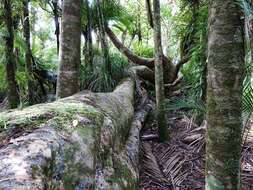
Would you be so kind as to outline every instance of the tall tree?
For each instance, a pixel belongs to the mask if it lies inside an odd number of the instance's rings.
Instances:
[[[110,73],[111,73],[111,66],[109,56],[109,51],[108,42],[106,36],[106,32],[105,27],[106,25],[103,13],[103,8],[102,10],[103,4],[104,2],[100,1],[102,0],[96,0],[97,5],[97,9],[99,25],[99,36],[101,43],[101,47],[103,55],[103,56],[105,60],[106,71]]]
[[[5,46],[6,66],[6,73],[8,86],[8,90],[7,90],[9,106],[11,108],[16,108],[19,104],[20,99],[19,101],[18,85],[15,77],[16,69],[15,56],[13,50],[14,52],[14,35],[13,20],[12,15],[11,0],[3,0],[4,8],[4,19],[8,34],[6,35],[5,40]]]
[[[29,8],[29,0],[24,0],[23,3],[23,30],[26,46],[25,57],[26,67],[28,78],[28,100],[30,105],[34,104],[34,98],[35,96],[34,91],[33,68],[32,55],[30,39],[30,27]]]
[[[53,0],[52,3],[54,17],[55,27],[55,32],[57,43],[57,52],[59,55],[60,39],[60,26],[59,17],[59,13],[58,0]]]
[[[160,10],[160,0],[154,0],[153,2],[154,18],[153,22],[154,28],[154,37],[155,57],[155,82],[156,100],[157,116],[157,120],[159,132],[159,137],[160,141],[163,141],[168,140],[169,136],[166,119],[165,117],[164,104],[163,106],[165,96],[164,93],[164,89],[163,68],[163,56],[164,58],[163,51],[161,41],[161,31]]]
[[[92,67],[93,58],[93,54],[92,39],[92,17],[91,13],[92,13],[90,9],[89,2],[88,0],[85,0],[85,5],[87,13],[86,14],[87,24],[84,32],[83,33],[85,38],[85,42],[84,55],[86,59],[88,64]]]
[[[234,0],[212,0],[210,5],[209,20],[208,53],[208,63],[207,67],[208,71],[207,82],[207,133],[206,156],[206,189],[214,190],[227,189],[239,189],[239,176],[240,166],[239,164],[241,148],[241,135],[242,131],[241,106],[242,89],[244,58],[244,48],[242,30],[242,22],[241,24],[239,9],[236,5]]]
[[[57,98],[61,98],[69,96],[79,91],[79,81],[80,59],[80,52],[81,30],[81,0],[63,0],[62,9],[61,34],[60,60],[60,63],[57,84]]]
[[[146,8],[147,16],[150,27],[153,28],[153,14],[151,6],[151,4],[150,0],[145,0],[145,4]]]

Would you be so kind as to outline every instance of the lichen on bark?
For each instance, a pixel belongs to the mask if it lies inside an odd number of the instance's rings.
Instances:
[[[129,132],[134,111],[133,107],[134,97],[134,84],[131,79],[127,79],[120,84],[112,93],[79,93],[73,96],[61,99],[55,102],[51,103],[32,106],[21,110],[15,110],[1,113],[1,126],[4,136],[10,134],[3,132],[12,129],[18,129],[21,125],[25,132],[17,134],[6,139],[4,146],[0,148],[0,189],[10,190],[17,189],[25,189],[29,190],[40,189],[74,189],[95,188],[100,189],[105,186],[109,189],[116,187],[123,190],[126,187],[137,187],[138,175],[131,173],[135,172],[125,164],[125,158],[118,159],[117,155],[121,155],[126,139],[128,135],[123,133]],[[120,180],[115,176],[121,175]],[[127,181],[127,186],[123,181]],[[26,127],[30,128],[27,132]]]
[[[206,156],[206,189],[214,190],[225,189],[239,189],[239,176],[240,170],[239,163],[241,147],[241,134],[242,130],[241,111],[241,104],[242,90],[244,54],[242,31],[242,22],[241,24],[239,9],[233,0],[216,0],[211,1],[209,13],[209,28],[207,66],[208,71],[207,84],[207,133]]]

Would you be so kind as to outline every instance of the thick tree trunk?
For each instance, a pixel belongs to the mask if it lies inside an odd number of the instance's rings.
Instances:
[[[165,96],[164,92],[164,88],[163,67],[163,57],[164,57],[162,48],[161,39],[161,32],[160,11],[160,0],[155,0],[153,1],[154,19],[154,31],[155,61],[155,81],[156,101],[157,121],[158,126],[159,140],[161,141],[165,141],[169,139],[167,124],[165,116],[164,103]]]
[[[30,40],[30,25],[29,10],[28,5],[29,7],[29,0],[24,0],[23,3],[23,25],[23,31],[26,44],[26,50],[25,54],[26,68],[28,79],[28,100],[30,105],[31,105],[35,103],[34,84],[33,71],[32,56]]]
[[[0,122],[0,128],[6,127],[7,129],[0,134],[2,141],[0,151],[0,189],[10,190],[19,189],[25,189],[29,190],[40,189],[64,189],[68,190],[77,189],[138,189],[138,160],[139,132],[146,117],[151,107],[146,104],[133,116],[134,110],[133,104],[134,98],[134,84],[132,80],[128,79],[121,83],[112,93],[90,93],[86,94],[82,92],[73,96],[59,100],[53,103],[32,106],[24,109],[1,114]],[[19,130],[18,134],[10,136],[14,132]],[[8,138],[4,138],[7,134]]]
[[[239,10],[234,0],[213,0],[210,7],[209,18],[208,56],[208,60],[207,111],[207,121],[208,127],[207,134],[206,157],[206,189],[214,190],[227,189],[239,189],[239,181],[240,167],[239,163],[241,148],[241,132],[242,128],[241,109],[242,87],[244,55],[244,49],[242,31],[242,24],[240,19]]]
[[[62,5],[63,9],[62,14],[62,22],[61,27],[62,25],[61,37],[60,58],[60,62],[58,78],[57,83],[57,98],[61,98],[69,96],[79,91],[79,80],[80,58],[80,54],[81,32],[81,0],[64,0]]]
[[[11,5],[11,1],[9,0],[4,0],[4,19],[8,34],[6,35],[5,40],[5,46],[6,66],[6,72],[8,87],[7,91],[9,107],[12,108],[16,108],[19,104],[18,84],[15,78],[16,68],[15,70],[16,65],[15,60],[15,56],[13,51],[14,49],[14,34],[12,12]]]

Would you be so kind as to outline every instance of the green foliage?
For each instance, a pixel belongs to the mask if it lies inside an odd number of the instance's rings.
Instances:
[[[100,56],[96,56],[95,58],[95,62],[93,68],[86,64],[82,64],[81,67],[81,88],[84,89],[88,89],[95,92],[109,92],[113,90],[116,86],[123,78],[127,76],[126,69],[128,65],[128,61],[125,58],[118,54],[111,54],[110,56],[110,60],[112,68],[112,72],[110,75],[106,70],[105,65],[103,60]]]
[[[205,105],[203,101],[205,100],[206,82],[206,58],[207,36],[207,27],[208,11],[208,7],[207,3],[203,3],[199,5],[199,9],[195,13],[195,18],[191,17],[193,13],[190,11],[188,6],[185,7],[186,11],[181,12],[180,16],[176,16],[177,23],[181,23],[177,20],[183,19],[184,24],[188,20],[187,27],[179,29],[180,30],[180,37],[183,41],[185,49],[187,46],[188,50],[184,49],[184,56],[189,56],[190,60],[185,65],[181,71],[184,77],[184,82],[186,86],[191,87],[186,90],[184,98],[180,97],[180,98],[171,99],[170,101],[167,101],[167,109],[171,110],[183,109],[191,110],[199,115],[203,115],[205,112]],[[193,18],[189,20],[189,18]]]
[[[253,96],[252,77],[252,65],[253,57],[250,57],[249,55],[250,51],[252,56],[253,55],[252,52],[253,50],[248,46],[246,46],[246,56],[245,61],[246,59],[245,70],[245,77],[243,83],[243,91],[242,104],[243,118],[243,122],[245,123],[253,112]],[[253,18],[253,7],[251,3],[249,1],[245,0],[236,0],[237,5],[238,4],[245,15],[247,17],[246,22],[250,21],[250,23],[246,23],[246,27],[248,27],[248,32],[249,30],[252,34],[252,23],[251,25]]]
[[[1,63],[0,64],[0,91],[5,91],[7,87],[6,77],[5,74],[6,74],[4,65]]]
[[[119,4],[117,0],[106,0],[102,1],[102,10],[104,18],[106,22],[106,23],[113,22],[115,23],[116,22],[121,24],[129,29],[130,29],[131,25],[131,23],[133,20],[132,16],[128,14],[124,7]],[[91,7],[93,18],[93,27],[96,28],[98,27],[98,19],[97,10],[97,6],[95,1],[93,1],[93,3]]]
[[[131,45],[133,45],[133,52],[137,55],[143,57],[149,58],[153,58],[154,56],[154,51],[153,47],[151,47],[142,43],[138,42],[135,42]]]
[[[186,95],[188,96],[181,97],[177,97],[165,100],[166,110],[170,111],[174,111],[185,110],[191,111],[190,114],[194,112],[200,114],[205,113],[205,106],[204,102],[200,100],[196,101],[198,98],[198,97],[191,95],[192,96]]]

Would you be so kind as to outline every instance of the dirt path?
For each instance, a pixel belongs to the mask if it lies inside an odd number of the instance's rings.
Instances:
[[[141,165],[140,174],[140,189],[144,190],[200,190],[204,189],[204,176],[205,172],[204,168],[205,164],[205,123],[198,127],[193,121],[182,113],[177,116],[168,113],[168,117],[171,124],[172,132],[171,136],[172,138],[170,142],[166,143],[158,143],[156,138],[149,140],[142,140],[141,145],[141,152],[140,161]],[[242,170],[241,177],[242,190],[253,190],[253,129],[251,126],[251,130],[248,134],[242,150],[242,157],[241,166]],[[150,135],[156,135],[156,129],[155,124],[150,120],[142,132],[142,136],[145,139],[149,139]]]

